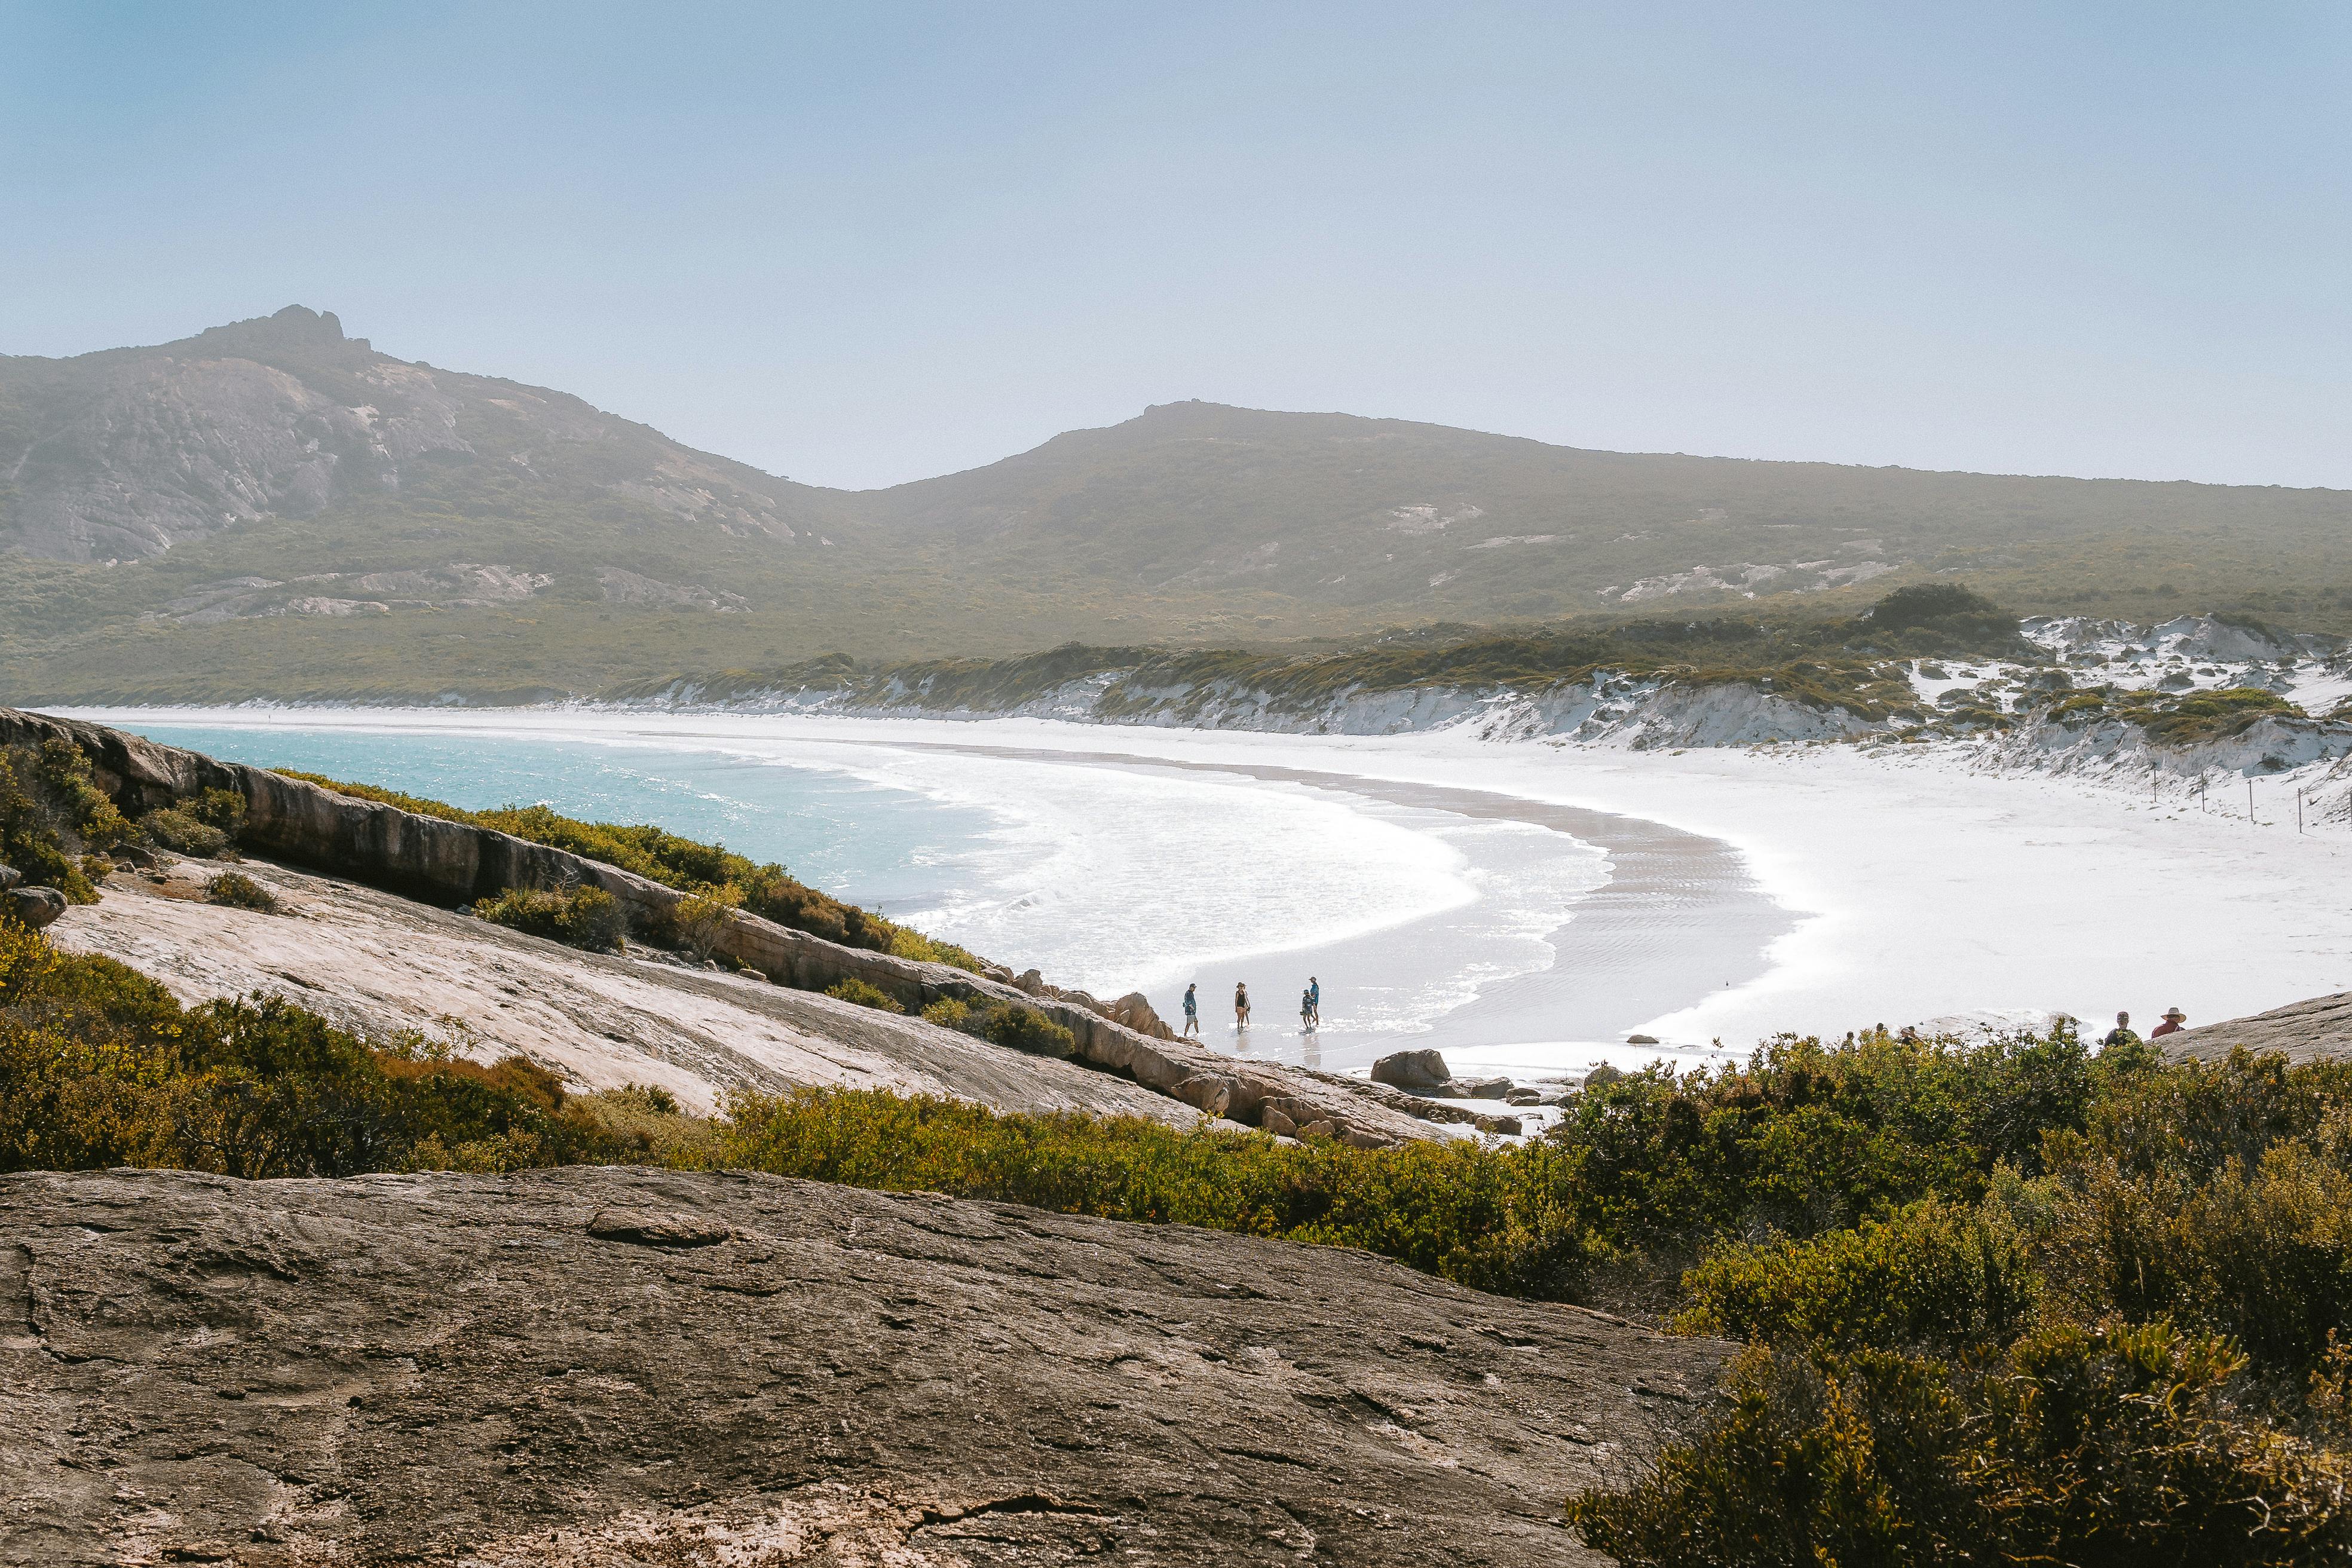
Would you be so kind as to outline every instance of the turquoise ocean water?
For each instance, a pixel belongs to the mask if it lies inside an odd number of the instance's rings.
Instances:
[[[715,753],[508,736],[488,744],[482,736],[141,725],[150,738],[232,761],[360,781],[473,809],[542,803],[560,812],[593,820],[655,824],[688,837],[718,842],[757,861],[779,861],[799,879],[838,897],[891,914],[965,903],[976,896],[989,840],[1001,823],[990,812],[837,773]]]

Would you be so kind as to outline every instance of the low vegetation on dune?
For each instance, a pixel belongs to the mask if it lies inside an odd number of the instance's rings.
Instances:
[[[1105,719],[1150,710],[1172,691],[1222,689],[1264,694],[1277,709],[1307,709],[1347,694],[1463,689],[1546,692],[1616,676],[1677,679],[1699,685],[1738,681],[1874,721],[1916,705],[1905,661],[1919,658],[2030,659],[2042,657],[2020,638],[2016,618],[1966,586],[1927,583],[1897,590],[1849,618],[1796,613],[1570,621],[1537,630],[1499,635],[1450,624],[1385,636],[1354,647],[1320,647],[1289,653],[1229,648],[1193,651],[1071,645],[1024,658],[864,665],[835,657],[771,669],[742,669],[666,678],[621,688],[616,696],[650,697],[685,683],[709,700],[779,689],[840,689],[862,703],[913,702],[928,708],[995,710],[1036,700],[1084,681],[1101,685],[1095,710]]]
[[[2157,743],[2179,747],[2231,738],[2245,731],[2265,717],[2302,719],[2303,710],[2279,694],[2255,687],[2181,692],[2124,690],[2102,686],[2079,691],[2057,700],[2049,710],[2049,717],[2059,723],[2082,723],[2115,720],[2139,726]]]
[[[740,908],[782,925],[854,947],[978,971],[985,962],[961,947],[924,936],[871,911],[833,898],[790,877],[780,864],[759,864],[721,846],[688,839],[656,826],[593,822],[563,816],[545,805],[512,805],[477,811],[392,790],[289,770],[278,771],[346,795],[505,833],[610,865],[694,895],[678,911],[678,930],[649,934],[666,943],[694,947],[697,921],[708,924],[722,909]],[[543,894],[510,894],[477,912],[503,923],[573,942],[566,931],[582,930],[604,936],[604,921],[557,910]],[[610,946],[611,941],[597,940],[573,945]]]
[[[1139,1119],[994,1112],[960,1101],[837,1089],[736,1096],[717,1119],[691,1115],[658,1088],[577,1095],[519,1058],[482,1066],[414,1036],[370,1044],[275,998],[182,1009],[155,984],[112,961],[62,955],[35,933],[0,928],[0,1166],[14,1169],[152,1164],[260,1176],[619,1161],[730,1168],[1365,1248],[1484,1291],[1598,1306],[1749,1343],[1702,1426],[1628,1485],[1570,1499],[1571,1520],[1590,1543],[1632,1564],[2136,1563],[2308,1563],[2352,1552],[2352,1066],[2238,1055],[2220,1064],[2166,1064],[2144,1047],[2094,1055],[2068,1030],[1975,1046],[1868,1034],[1839,1045],[1785,1037],[1721,1072],[1604,1075],[1570,1098],[1555,1127],[1517,1145],[1446,1141],[1371,1152],[1204,1123],[1189,1132]]]

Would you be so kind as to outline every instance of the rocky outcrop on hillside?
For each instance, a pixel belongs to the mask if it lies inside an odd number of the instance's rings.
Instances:
[[[1109,1561],[1174,1564],[1557,1564],[1597,1562],[1559,1521],[1567,1495],[1626,1475],[1702,1409],[1726,1345],[1649,1332],[1605,1315],[1477,1295],[1359,1252],[748,1175],[575,1168],[501,1177],[440,1174],[252,1184],[177,1172],[0,1176],[0,1558],[62,1564],[388,1563],[761,1568],[823,1563],[940,1568]]]
[[[379,1045],[406,1031],[484,1062],[514,1053],[555,1071],[572,1089],[601,1091],[634,1083],[667,1089],[687,1109],[709,1114],[730,1090],[834,1087],[950,1096],[1006,1111],[1074,1110],[1140,1116],[1188,1128],[1199,1111],[1134,1081],[1069,1061],[1019,1052],[958,1031],[734,972],[719,973],[637,944],[626,954],[588,952],[337,879],[304,874],[250,857],[237,868],[276,897],[277,912],[225,907],[204,897],[213,868],[196,860],[108,876],[100,903],[69,909],[48,933],[58,947],[114,957],[164,984],[185,1004],[274,991]]]
[[[601,887],[630,912],[632,925],[667,926],[684,894],[616,868],[491,830],[348,796],[261,769],[226,763],[98,725],[0,709],[0,743],[67,740],[90,759],[97,785],[132,817],[214,788],[233,791],[247,802],[241,843],[271,858],[450,908],[511,889]],[[1259,1126],[1266,1105],[1275,1100],[1312,1103],[1339,1140],[1363,1148],[1442,1134],[1436,1126],[1279,1065],[1226,1058],[1200,1045],[1150,1036],[1065,994],[1032,994],[1008,980],[845,946],[737,910],[726,916],[709,946],[717,956],[800,991],[824,991],[850,979],[876,987],[914,1013],[942,998],[1032,1007],[1071,1032],[1078,1062],[1127,1078],[1208,1115]]]

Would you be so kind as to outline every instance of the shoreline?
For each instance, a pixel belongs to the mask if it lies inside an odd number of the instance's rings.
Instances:
[[[1444,733],[1385,737],[1315,737],[1018,720],[909,721],[762,715],[252,708],[81,710],[136,726],[199,717],[246,727],[355,725],[485,731],[631,730],[720,743],[845,739],[991,744],[1025,751],[1112,752],[1135,761],[1301,769],[1383,784],[1482,790],[1524,801],[1634,816],[1731,845],[1771,899],[1803,919],[1770,944],[1767,972],[1650,1022],[1643,1032],[1689,1046],[1717,1037],[1737,1052],[1785,1031],[1836,1035],[1873,1025],[2033,1025],[2058,1012],[2103,1022],[2122,1008],[2143,1019],[2179,1004],[2197,1026],[2352,988],[2352,911],[2339,895],[2352,867],[2352,843],[2332,831],[2302,836],[2266,802],[2260,824],[2200,813],[2177,797],[2152,804],[2094,779],[1974,771],[1965,756],[1928,746],[1866,752],[1837,747],[1618,752]]]

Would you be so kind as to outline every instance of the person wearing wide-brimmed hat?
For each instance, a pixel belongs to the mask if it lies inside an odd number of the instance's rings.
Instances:
[[[2177,1006],[2167,1009],[2162,1016],[2163,1020],[2150,1034],[2151,1040],[2182,1031],[2187,1015]]]

